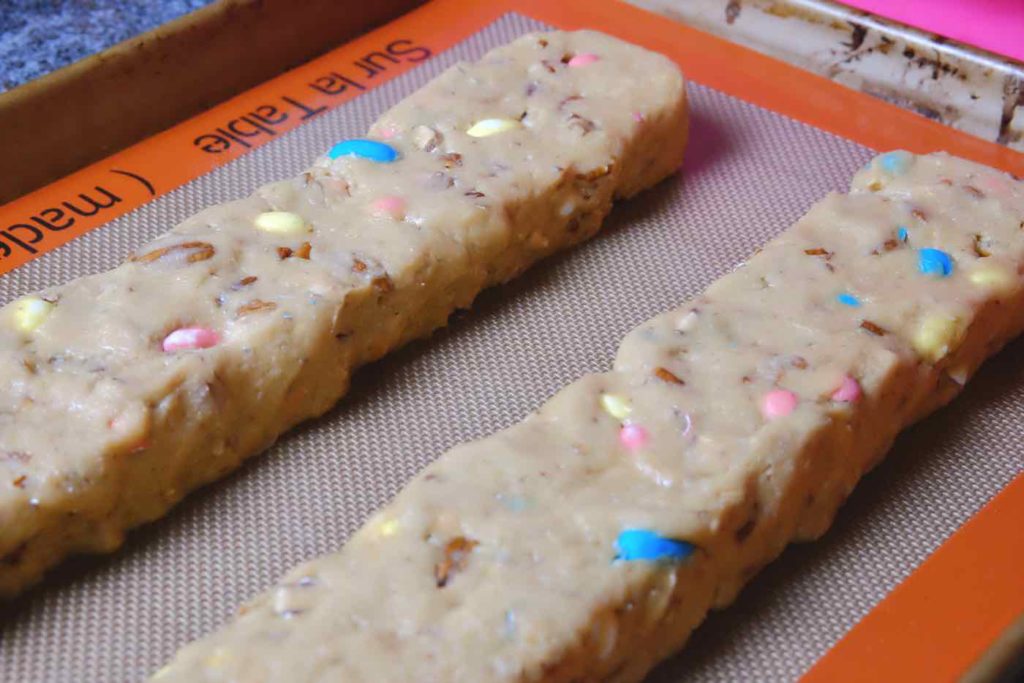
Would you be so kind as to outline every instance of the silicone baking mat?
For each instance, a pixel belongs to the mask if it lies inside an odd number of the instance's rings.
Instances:
[[[633,325],[696,294],[832,190],[841,190],[873,152],[849,136],[879,147],[946,148],[1009,168],[1018,162],[999,151],[774,62],[631,9],[606,3],[497,2],[470,11],[454,0],[443,0],[111,159],[0,210],[0,302],[49,283],[115,266],[126,253],[206,205],[244,195],[263,182],[295,174],[337,139],[359,135],[376,116],[458,59],[471,59],[532,29],[588,26],[616,33],[675,57],[691,77],[692,142],[681,174],[616,209],[602,235],[574,251],[549,260],[507,286],[488,291],[447,329],[359,372],[352,393],[330,414],[295,431],[234,475],[189,497],[168,518],[137,531],[117,555],[71,561],[0,616],[0,681],[136,681],[160,666],[178,647],[223,623],[241,603],[301,560],[336,549],[359,524],[418,470],[450,446],[510,425],[579,374],[607,368],[619,340]],[[873,665],[890,681],[907,654],[882,647],[865,663],[855,641],[835,642],[1024,468],[1024,346],[1015,344],[986,367],[961,400],[900,438],[889,461],[866,479],[822,542],[792,548],[748,587],[729,611],[712,616],[685,652],[651,674],[654,681],[794,680],[831,650],[810,678],[864,680]],[[1011,620],[1024,601],[992,548],[975,541],[966,552],[986,568],[981,599],[971,594],[971,570],[959,571],[957,586],[942,578],[950,563],[937,562],[943,612],[920,612],[930,599],[895,605],[896,622],[852,632],[885,636],[913,627],[927,649],[950,639],[954,644],[922,659],[903,680],[943,680],[963,671]],[[934,625],[960,606],[970,613],[951,630]],[[1020,555],[1020,540],[990,544]],[[794,116],[844,134],[845,138],[796,120]]]

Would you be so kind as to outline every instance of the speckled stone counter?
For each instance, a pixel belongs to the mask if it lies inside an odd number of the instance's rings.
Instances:
[[[631,3],[815,72],[850,87],[888,101],[971,134],[1024,151],[1024,64],[1007,59],[825,0],[627,0]]]
[[[213,0],[160,0],[156,2],[145,0],[0,0],[0,92],[10,89],[147,31],[208,4]]]

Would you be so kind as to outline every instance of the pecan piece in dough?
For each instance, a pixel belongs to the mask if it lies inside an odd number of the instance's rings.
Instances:
[[[610,174],[613,166],[610,164],[599,166],[586,173],[578,173],[575,178],[579,180],[591,182],[601,178]]]
[[[458,536],[449,541],[444,548],[444,558],[435,565],[435,578],[437,587],[442,588],[446,586],[456,572],[464,570],[468,564],[470,554],[478,542],[462,536]]]
[[[184,260],[188,263],[195,263],[210,259],[215,253],[215,248],[207,242],[191,241],[159,248],[140,256],[133,255],[129,260],[133,262],[149,263],[160,260],[169,255],[173,255],[177,252],[187,252]]]
[[[418,125],[413,129],[412,138],[415,145],[420,149],[428,153],[433,151],[440,145],[443,140],[441,133],[431,127],[424,125]]]
[[[270,311],[277,308],[277,304],[273,302],[270,302],[258,299],[254,299],[239,307],[236,313],[237,317],[241,317],[253,313],[263,311]]]
[[[392,279],[386,274],[377,276],[372,279],[371,284],[384,294],[394,290],[394,285]]]
[[[457,153],[446,153],[439,157],[446,169],[462,166],[462,155]]]
[[[578,129],[583,136],[597,129],[597,125],[593,121],[574,113],[568,118],[568,127]]]
[[[685,382],[669,370],[663,367],[659,367],[654,370],[655,377],[656,376],[663,381],[674,384],[683,385],[685,384]]]
[[[879,336],[883,336],[886,334],[886,330],[880,326],[868,320],[861,321],[860,327],[865,330],[874,335]]]
[[[989,240],[984,236],[976,233],[973,237],[973,249],[976,255],[980,258],[986,258],[990,256],[991,252],[988,248],[990,244]]]

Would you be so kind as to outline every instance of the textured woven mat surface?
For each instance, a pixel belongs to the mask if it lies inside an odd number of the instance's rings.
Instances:
[[[608,368],[619,339],[635,324],[694,295],[792,222],[827,191],[844,189],[870,150],[692,83],[692,142],[683,174],[615,210],[604,234],[575,251],[549,260],[510,285],[487,292],[448,329],[358,373],[352,393],[330,414],[295,431],[230,478],[193,495],[166,519],[133,533],[124,549],[111,557],[73,560],[0,616],[0,682],[131,682],[154,670],[178,647],[225,622],[240,602],[266,587],[291,565],[334,549],[418,470],[453,444],[495,431],[518,420],[564,384],[586,372]],[[749,586],[733,609],[711,617],[685,652],[651,676],[657,682],[794,680],[944,539],[1024,467],[1024,346],[1017,344],[988,365],[960,401],[901,438],[891,459],[862,484],[828,536],[819,543],[793,548]],[[0,278],[0,301],[56,281],[114,266],[131,250],[207,204],[245,195],[262,182],[295,174],[333,141],[362,133],[373,118],[457,59],[469,59],[540,25],[511,14],[416,69],[116,221]]]

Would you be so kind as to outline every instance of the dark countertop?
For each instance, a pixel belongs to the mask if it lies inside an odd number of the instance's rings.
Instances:
[[[206,0],[0,0],[0,93],[152,29],[160,25],[213,2]]]

